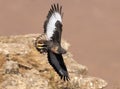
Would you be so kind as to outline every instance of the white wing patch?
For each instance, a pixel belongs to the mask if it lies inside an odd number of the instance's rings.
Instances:
[[[51,40],[51,36],[52,37],[56,27],[55,28],[55,24],[58,20],[59,21],[62,23],[62,19],[61,15],[57,12],[54,12],[50,18],[46,28],[47,39],[50,40]]]

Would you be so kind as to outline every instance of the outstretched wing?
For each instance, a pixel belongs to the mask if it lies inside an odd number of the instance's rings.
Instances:
[[[64,79],[64,81],[67,80],[69,80],[69,77],[67,69],[63,59],[62,54],[56,54],[51,51],[48,51],[48,58],[49,62],[55,70],[57,72],[61,78],[62,79]]]
[[[60,44],[61,40],[62,26],[62,14],[63,16],[62,10],[62,6],[59,6],[59,4],[55,5],[56,4],[52,5],[51,4],[51,9],[50,9],[48,14],[47,17],[46,21],[44,23],[44,33],[46,33],[48,41],[49,40],[51,40],[55,42],[59,42]]]

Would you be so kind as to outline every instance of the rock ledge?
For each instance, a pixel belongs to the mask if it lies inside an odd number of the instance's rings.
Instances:
[[[88,74],[88,69],[86,66],[79,64],[74,60],[73,60],[72,56],[70,52],[67,52],[67,54],[63,55],[70,76],[70,80],[71,81],[67,82],[62,81],[53,69],[48,63],[46,54],[41,54],[35,49],[34,44],[35,40],[38,35],[39,34],[27,34],[29,35],[10,36],[0,36],[0,79],[0,89],[102,89],[107,86],[107,82],[102,79],[94,77],[90,77]],[[62,44],[62,46],[67,50],[69,46],[69,44],[65,41],[63,39]]]

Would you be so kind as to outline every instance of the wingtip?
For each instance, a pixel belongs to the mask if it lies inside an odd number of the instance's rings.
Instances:
[[[54,3],[54,10],[57,11],[56,5]]]
[[[61,70],[59,71],[59,75],[61,79],[61,80],[68,81],[70,80],[69,76],[67,71]]]
[[[54,12],[54,5],[51,5],[51,8]]]
[[[56,11],[60,13],[61,15],[62,13],[62,6],[58,4],[60,3],[56,3],[55,5],[55,3],[51,5],[51,9],[53,12]]]
[[[69,76],[60,76],[61,78],[61,80],[65,81],[69,81],[70,80]]]
[[[59,11],[59,4],[57,2],[57,8]]]

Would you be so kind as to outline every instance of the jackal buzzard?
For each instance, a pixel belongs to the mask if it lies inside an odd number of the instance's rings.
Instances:
[[[69,80],[69,77],[67,69],[63,59],[62,54],[66,53],[66,51],[61,47],[61,43],[62,27],[62,17],[63,15],[62,10],[62,6],[59,6],[59,4],[54,4],[52,5],[51,6],[51,7],[49,11],[45,22],[44,23],[44,34],[37,38],[38,40],[40,37],[40,42],[36,42],[36,48],[41,52],[47,52],[48,58],[49,63],[50,63],[57,73],[58,73],[61,78],[61,79],[68,80]]]

